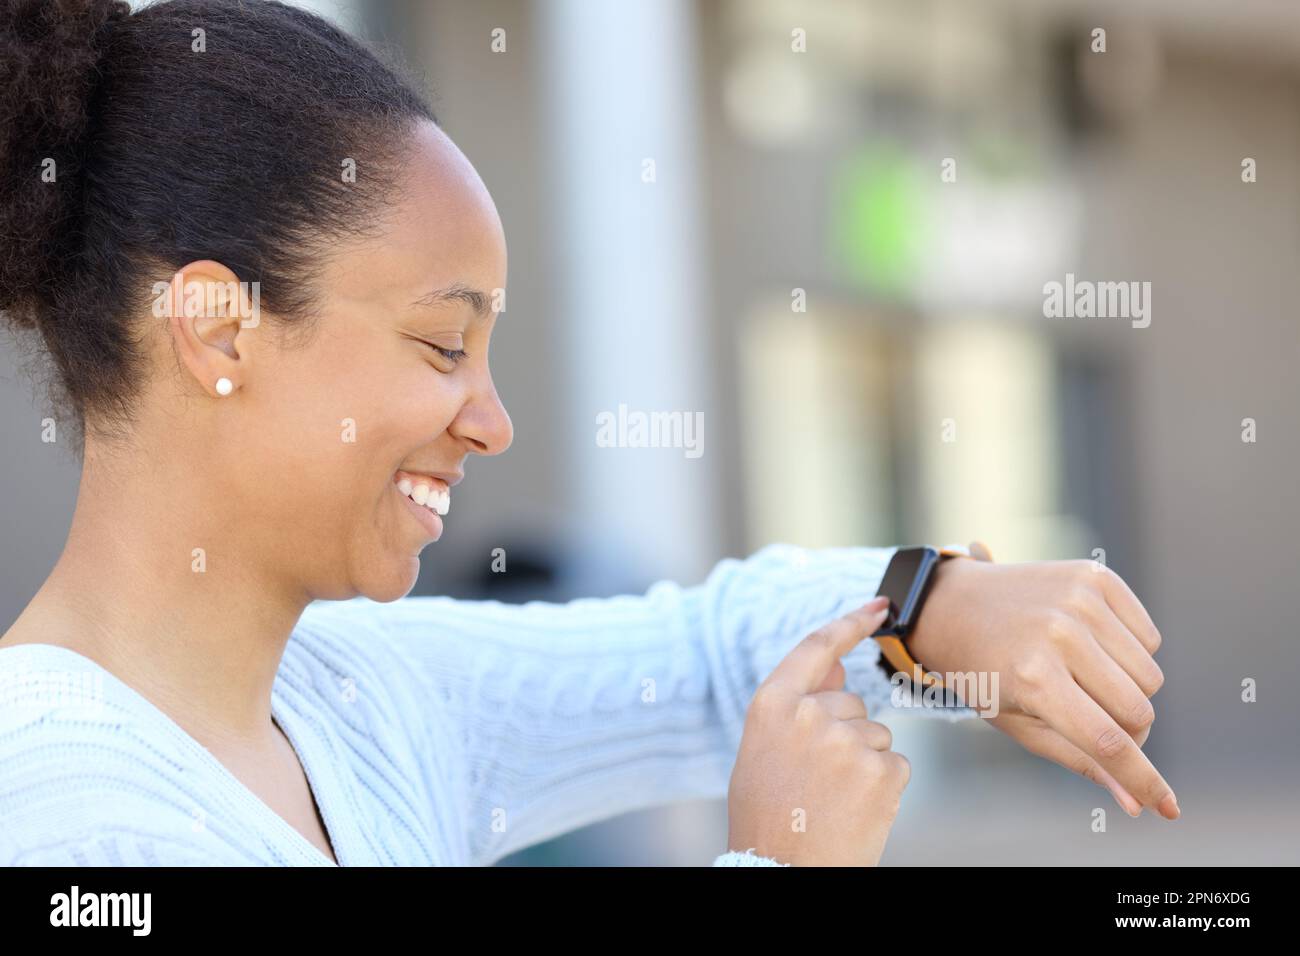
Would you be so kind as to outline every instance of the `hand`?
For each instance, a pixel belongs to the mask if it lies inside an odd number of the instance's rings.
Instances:
[[[1173,791],[1141,750],[1155,715],[1149,699],[1163,685],[1163,673],[1152,657],[1162,638],[1142,604],[1119,575],[1097,562],[1086,560],[1001,565],[959,558],[943,561],[908,646],[914,657],[932,672],[997,672],[1000,687],[999,714],[988,721],[1030,750],[1109,789],[1126,812],[1136,817],[1144,806],[1155,808],[1171,821],[1181,815]]]
[[[904,757],[891,751],[892,735],[885,725],[868,720],[865,703],[855,694],[844,691],[845,671],[838,659],[879,627],[887,614],[888,599],[877,599],[807,635],[779,664],[757,690],[749,706],[739,752],[729,785],[729,847],[740,850],[751,849],[782,864],[829,866],[874,866],[879,860],[910,775],[910,764]]]

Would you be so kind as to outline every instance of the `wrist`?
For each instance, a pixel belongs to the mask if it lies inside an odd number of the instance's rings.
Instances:
[[[980,561],[964,557],[951,557],[940,561],[933,570],[926,598],[919,615],[905,643],[910,654],[925,670],[942,673],[959,669],[958,662],[952,659],[956,625],[961,617],[962,594],[971,575],[980,573]]]

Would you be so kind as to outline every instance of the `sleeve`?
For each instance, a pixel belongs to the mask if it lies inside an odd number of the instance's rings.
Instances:
[[[807,549],[774,543],[744,559],[724,558],[702,584],[688,587],[663,579],[640,595],[517,604],[420,595],[385,604],[366,602],[365,619],[390,645],[428,725],[418,758],[445,764],[447,746],[455,747],[454,766],[465,774],[459,799],[472,862],[489,864],[519,849],[635,809],[685,800],[725,797],[750,700],[762,680],[801,639],[817,627],[872,599],[893,549],[858,547]],[[879,644],[866,638],[843,657],[847,688],[863,697],[874,720],[909,712],[953,721],[975,715],[968,707],[895,708],[889,680],[878,666]]]
[[[753,848],[742,851],[729,851],[717,857],[711,865],[716,866],[789,866],[789,864],[781,863],[772,858],[759,855],[752,852]]]

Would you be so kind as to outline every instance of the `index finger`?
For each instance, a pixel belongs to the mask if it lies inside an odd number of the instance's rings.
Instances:
[[[801,640],[773,670],[767,679],[768,683],[785,687],[799,694],[811,693],[819,687],[837,660],[855,646],[864,638],[874,633],[886,617],[890,599],[882,596],[814,630]]]

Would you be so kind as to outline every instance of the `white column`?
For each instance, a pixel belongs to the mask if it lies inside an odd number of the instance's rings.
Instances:
[[[569,490],[567,516],[577,563],[575,584],[600,594],[663,576],[693,583],[720,558],[721,518],[717,507],[721,449],[711,397],[713,325],[704,277],[697,105],[695,11],[686,0],[622,0],[616,3],[552,0],[538,7],[537,49],[547,176],[556,284],[563,297],[559,315],[568,395],[561,419]],[[618,415],[620,403],[631,411],[703,413],[702,455],[691,459],[682,448],[597,447],[597,417],[602,411]],[[653,162],[655,182],[643,181],[648,161]]]

